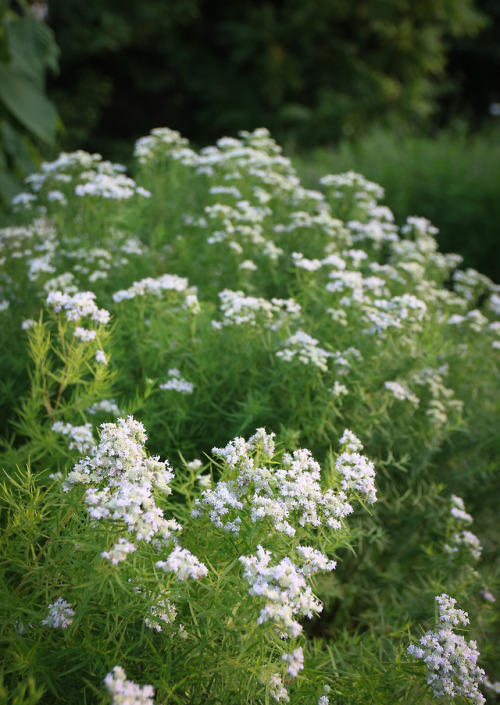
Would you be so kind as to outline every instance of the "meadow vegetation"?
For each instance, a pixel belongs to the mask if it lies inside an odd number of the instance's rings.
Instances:
[[[318,705],[495,701],[500,692],[498,587],[500,287],[488,277],[462,263],[461,255],[439,252],[434,224],[414,211],[399,225],[383,200],[383,188],[354,171],[325,175],[307,189],[266,129],[244,132],[197,151],[174,130],[159,128],[136,143],[133,179],[122,166],[85,152],[64,153],[29,177],[0,233],[0,293],[2,424],[0,503],[1,702],[23,705],[42,703],[267,704],[274,701]]]
[[[324,173],[338,173],[352,169],[383,186],[385,191],[385,202],[391,207],[397,223],[403,224],[409,214],[423,215],[440,229],[436,236],[441,250],[459,252],[464,258],[464,265],[477,269],[497,282],[500,281],[500,201],[498,197],[498,185],[500,181],[500,128],[493,120],[480,131],[471,132],[465,122],[457,122],[447,129],[416,133],[408,130],[369,129],[351,138],[344,137],[335,147],[305,151],[290,148],[294,165],[304,184],[313,188]]]

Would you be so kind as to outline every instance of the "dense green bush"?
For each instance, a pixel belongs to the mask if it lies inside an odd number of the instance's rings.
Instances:
[[[386,201],[391,207],[398,223],[402,224],[409,213],[424,215],[440,229],[437,238],[442,250],[459,252],[465,259],[465,265],[476,268],[488,275],[495,281],[500,281],[500,200],[497,195],[500,182],[500,128],[494,124],[478,133],[470,134],[462,123],[454,128],[429,136],[411,134],[392,131],[373,130],[353,141],[343,140],[336,149],[297,153],[293,161],[306,184],[313,185],[325,171],[341,171],[352,168],[383,186],[386,192]]]
[[[10,225],[0,230],[2,257],[0,311],[2,339],[10,342],[0,360],[4,409],[0,493],[0,590],[1,698],[11,703],[152,703],[198,704],[265,705],[274,700],[304,705],[429,704],[447,692],[459,702],[484,703],[479,687],[494,700],[499,690],[498,533],[500,294],[498,286],[475,270],[460,268],[461,256],[439,253],[431,222],[415,215],[396,227],[391,211],[379,203],[384,190],[354,172],[322,177],[318,190],[306,189],[267,131],[244,132],[199,152],[166,127],[137,142],[135,182],[120,167],[85,152],[62,154],[28,179],[25,192],[14,199]]]
[[[412,2],[396,0],[353,2],[349,0],[310,0],[306,2],[267,0],[252,3],[204,2],[200,0],[179,0],[165,5],[154,0],[89,0],[84,3],[73,0],[51,0],[49,20],[62,51],[61,75],[50,85],[68,131],[67,148],[84,145],[110,155],[118,142],[143,134],[157,124],[170,124],[202,145],[220,136],[266,124],[281,138],[291,135],[304,144],[333,143],[345,132],[360,134],[367,126],[380,121],[423,123],[434,108],[437,96],[450,86],[445,74],[447,43],[452,37],[475,34],[485,21],[471,0],[441,0]]]

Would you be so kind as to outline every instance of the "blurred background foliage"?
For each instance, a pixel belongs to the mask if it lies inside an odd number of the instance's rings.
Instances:
[[[360,134],[369,124],[415,124],[423,128],[436,113],[439,99],[450,95],[454,77],[446,72],[447,58],[454,51],[457,75],[464,71],[462,58],[470,51],[480,54],[476,44],[497,9],[473,0],[263,0],[230,4],[224,0],[95,0],[50,0],[48,19],[61,49],[61,71],[49,87],[67,128],[66,143],[71,147],[103,144],[146,134],[153,125],[168,125],[198,143],[211,143],[222,135],[266,125],[280,142],[293,140],[302,146],[336,143],[343,134]],[[468,46],[464,38],[475,38]]]
[[[19,181],[35,169],[38,159],[37,143],[50,144],[54,143],[58,121],[56,108],[44,93],[47,70],[57,71],[59,52],[53,32],[43,21],[44,6],[22,2],[13,3],[3,0],[0,4],[0,198],[8,202],[19,189]]]
[[[498,185],[497,151],[500,129],[494,129],[500,110],[500,3],[496,0],[258,0],[236,3],[214,0],[39,0],[35,2],[0,0],[0,198],[7,202],[21,179],[40,154],[52,157],[61,149],[96,151],[130,165],[133,141],[159,125],[177,129],[198,146],[212,143],[219,137],[265,125],[288,152],[293,151],[305,162],[306,177],[315,175],[314,163],[332,170],[355,168],[383,185],[397,217],[414,213],[428,217],[441,229],[440,246],[463,253],[466,262],[500,281],[499,209],[494,191]],[[15,82],[18,100],[13,102],[6,93]],[[57,122],[54,104],[60,116],[57,140],[53,143]]]

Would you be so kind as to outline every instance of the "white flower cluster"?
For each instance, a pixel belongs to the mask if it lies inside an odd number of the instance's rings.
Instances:
[[[312,272],[316,271],[323,266],[323,261],[318,259],[308,259],[301,253],[296,252],[292,252],[291,256],[294,265],[299,268]]]
[[[401,228],[401,233],[404,235],[409,235],[418,240],[420,239],[424,239],[430,235],[433,237],[439,233],[439,229],[433,225],[429,220],[424,217],[418,216],[408,216],[405,224]]]
[[[95,440],[93,436],[92,425],[88,423],[78,426],[74,426],[69,423],[65,423],[61,421],[57,421],[51,427],[54,432],[67,436],[69,440],[69,449],[72,450],[76,449],[81,454],[92,452],[95,445]]]
[[[410,391],[406,385],[404,385],[397,381],[386,381],[384,384],[385,388],[391,392],[395,399],[403,401],[407,400],[414,404],[418,406],[421,400],[414,394]]]
[[[211,228],[211,232],[207,240],[208,245],[227,241],[232,250],[238,254],[243,253],[243,245],[248,244],[256,246],[260,249],[265,245],[266,239],[263,234],[263,221],[271,214],[271,210],[264,206],[255,206],[246,200],[240,200],[233,207],[226,204],[218,203],[204,207],[208,221],[207,226]]]
[[[169,484],[174,476],[166,461],[161,463],[156,457],[146,458],[144,446],[147,437],[143,425],[130,416],[125,420],[120,417],[116,423],[103,423],[100,443],[94,450],[92,457],[88,456],[77,463],[63,485],[66,491],[79,482],[89,486],[85,494],[85,502],[90,517],[96,521],[107,520],[124,523],[135,539],[149,542],[154,538],[159,540],[159,545],[168,546],[173,538],[173,532],[181,530],[181,526],[174,520],[166,520],[161,509],[156,506],[153,496],[153,487],[166,495],[172,493]],[[127,541],[120,540],[106,556],[114,563],[124,559],[132,549]]]
[[[75,282],[75,275],[71,272],[64,272],[47,280],[43,285],[43,289],[47,294],[52,291],[60,291],[66,294],[72,295],[78,292],[78,287]]]
[[[90,342],[96,338],[97,332],[94,330],[89,330],[79,326],[77,326],[73,332],[73,336],[82,342]]]
[[[464,502],[462,498],[452,494],[451,497],[451,513],[453,517],[457,520],[466,524],[471,524],[473,521],[473,517],[465,511],[465,506]]]
[[[335,381],[333,386],[330,391],[335,398],[340,398],[349,394],[349,390],[348,389],[344,384],[340,383],[337,381]]]
[[[476,332],[481,332],[488,324],[488,320],[478,309],[474,309],[464,314],[454,313],[450,315],[446,322],[449,325],[459,326],[463,323],[469,324],[470,328]]]
[[[141,164],[146,164],[169,157],[182,162],[197,158],[196,154],[188,148],[188,140],[182,137],[179,132],[166,127],[161,128],[154,128],[149,135],[141,138],[136,142],[135,146],[134,155]]]
[[[254,326],[258,324],[275,331],[283,326],[288,324],[300,314],[301,306],[292,299],[287,300],[274,298],[270,300],[245,295],[242,291],[233,291],[226,289],[218,294],[221,301],[220,309],[224,316],[222,322],[218,323],[214,322],[214,327],[247,325]]]
[[[282,660],[288,663],[287,672],[293,677],[297,677],[299,673],[304,667],[304,660],[303,651],[301,647],[299,647],[290,654],[282,654]]]
[[[89,291],[85,292],[78,292],[72,296],[66,293],[59,291],[51,291],[47,297],[46,302],[53,309],[55,313],[64,312],[68,321],[77,321],[81,318],[90,316],[91,321],[100,324],[108,324],[110,317],[110,313],[105,309],[99,309],[95,303],[95,294]]]
[[[42,622],[42,624],[55,628],[65,629],[72,624],[75,614],[74,610],[70,607],[69,603],[60,596],[55,602],[49,605],[48,610],[48,615]]]
[[[174,542],[174,548],[166,560],[157,562],[156,567],[166,572],[174,572],[179,580],[203,577],[208,573],[207,568],[187,550],[177,546],[175,533],[183,528],[176,520],[166,520],[161,509],[157,507],[153,495],[154,488],[166,496],[171,494],[170,482],[174,477],[167,461],[162,462],[156,457],[147,458],[144,445],[147,438],[143,424],[129,416],[126,420],[119,418],[116,423],[103,423],[100,442],[93,452],[93,456],[80,460],[69,474],[63,486],[65,491],[80,483],[91,486],[85,491],[85,502],[90,517],[96,521],[106,520],[125,525],[129,534],[137,541],[151,542],[154,538],[156,549],[160,552]],[[137,546],[125,537],[120,537],[109,551],[104,551],[101,555],[115,565],[126,559],[127,555],[135,551]]]
[[[487,689],[493,691],[491,692],[497,695],[500,695],[500,682],[492,682],[487,678],[486,677],[483,681],[483,686]]]
[[[344,295],[340,300],[341,305],[345,306],[354,304],[371,303],[370,295],[381,296],[387,296],[388,292],[385,281],[381,278],[377,276],[364,277],[361,272],[354,270],[347,270],[335,269],[329,273],[330,281],[326,285],[326,290],[331,293],[343,293]],[[350,250],[350,252],[359,252]],[[350,296],[346,295],[350,292]]]
[[[320,468],[308,449],[300,449],[283,455],[280,466],[260,464],[272,460],[274,449],[273,434],[267,435],[264,429],[260,429],[247,442],[242,438],[236,438],[224,448],[212,448],[213,454],[225,460],[230,469],[237,472],[235,479],[218,482],[214,489],[206,489],[196,501],[192,516],[198,517],[207,512],[211,522],[218,528],[238,534],[241,526],[240,512],[246,509],[253,523],[266,520],[271,522],[275,530],[294,537],[298,526],[318,527],[324,523],[332,529],[340,529],[340,520],[354,511],[343,491],[336,493],[330,489],[323,492],[320,485]],[[252,452],[256,447],[261,455],[252,457]],[[357,485],[363,481],[358,478]]]
[[[469,302],[474,303],[478,301],[480,297],[486,293],[495,295],[499,293],[499,287],[486,276],[471,267],[464,271],[460,270],[456,270],[453,274],[453,280],[454,290],[461,296]]]
[[[366,332],[370,334],[376,333],[379,334],[390,328],[402,329],[404,325],[409,326],[414,326],[423,321],[427,312],[427,306],[424,301],[411,294],[404,294],[401,296],[396,296],[389,299],[377,299],[363,306],[362,309],[365,316],[371,325]]]
[[[110,174],[98,173],[94,171],[89,171],[81,174],[81,178],[84,179],[84,183],[76,185],[75,194],[80,197],[91,196],[98,196],[106,199],[123,200],[131,198],[136,194],[145,197],[151,197],[151,193],[142,187],[136,185],[133,179],[122,174]]]
[[[41,256],[27,259],[28,269],[28,278],[32,281],[37,281],[42,273],[54,273],[56,270],[51,262],[52,258],[52,252]]]
[[[189,550],[176,546],[169,555],[166,561],[159,561],[155,563],[155,567],[167,573],[174,572],[178,580],[187,580],[188,578],[197,579],[204,577],[208,575],[208,570],[205,565],[198,560]]]
[[[481,556],[482,550],[481,544],[477,536],[473,533],[467,530],[462,530],[462,531],[454,534],[451,539],[450,544],[445,544],[445,550],[451,553],[455,553],[464,550],[471,555],[474,560],[478,560]]]
[[[194,385],[182,377],[179,370],[174,368],[168,370],[168,378],[167,382],[160,384],[158,389],[165,390],[172,390],[184,394],[191,394],[194,389]]]
[[[290,362],[295,359],[306,365],[311,365],[317,367],[323,371],[327,371],[328,367],[328,358],[332,356],[332,353],[325,350],[319,346],[319,341],[303,331],[299,330],[285,341],[285,348],[276,352],[276,356],[280,359],[286,362]]]
[[[465,511],[465,506],[462,498],[452,494],[451,499],[451,514],[453,518],[455,531],[452,536],[449,544],[445,544],[445,550],[449,553],[459,553],[463,551],[471,556],[475,561],[481,557],[482,547],[478,538],[475,534],[462,527],[469,525],[473,522],[473,517]]]
[[[105,676],[104,683],[112,699],[112,705],[154,705],[154,688],[150,685],[141,686],[132,681],[127,679],[124,669],[120,666],[115,666],[112,671]]]
[[[394,223],[394,217],[391,211],[387,207],[381,206],[377,206],[367,209],[367,215],[371,216],[367,222],[362,222],[355,220],[348,221],[346,225],[350,230],[353,243],[361,243],[365,242],[369,245],[371,244],[375,250],[381,250],[385,244],[398,242],[397,227]]]
[[[296,550],[302,560],[301,570],[305,577],[308,577],[320,571],[333,571],[336,567],[336,562],[328,559],[325,555],[315,548],[308,546],[302,546],[298,545]]]
[[[271,676],[269,680],[269,692],[271,697],[278,702],[282,700],[287,704],[289,700],[288,692],[283,684],[281,674],[277,673]]]
[[[434,631],[428,631],[420,640],[421,647],[414,645],[408,647],[408,653],[418,659],[422,659],[427,666],[428,670],[426,681],[432,688],[435,696],[462,696],[469,699],[476,705],[480,705],[486,701],[478,689],[479,682],[483,681],[485,674],[483,670],[476,665],[479,655],[476,642],[472,641],[466,642],[463,636],[455,634],[453,627],[457,625],[465,625],[470,622],[467,613],[454,607],[456,600],[445,594],[436,597],[439,607],[439,628]]]
[[[374,482],[375,478],[375,471],[373,463],[365,456],[358,453],[357,450],[362,450],[363,446],[359,440],[353,433],[346,429],[340,443],[347,449],[340,454],[335,463],[335,467],[342,477],[341,484],[343,490],[349,493],[353,491],[362,495],[368,503],[373,504],[376,500],[376,490]]]
[[[93,415],[101,412],[105,413],[110,414],[115,417],[119,417],[122,413],[120,409],[116,403],[114,399],[109,400],[105,399],[99,402],[95,402],[92,406],[86,409],[87,413]]]
[[[63,185],[73,183],[75,195],[79,197],[90,196],[97,196],[109,199],[121,200],[130,198],[136,194],[146,197],[151,195],[148,191],[136,185],[134,181],[123,173],[126,167],[103,160],[101,154],[91,154],[80,150],[72,153],[61,153],[57,159],[51,162],[43,162],[39,172],[30,175],[24,180],[34,193],[23,194],[23,198],[17,202],[29,206],[31,201],[38,200],[46,185],[49,189],[46,194],[47,201],[65,206],[67,202],[64,193],[58,188],[51,188],[51,184]]]
[[[31,210],[32,206],[37,200],[37,196],[34,194],[26,192],[20,192],[13,197],[11,201],[11,205],[14,213],[19,212],[19,210]]]
[[[128,554],[135,552],[136,546],[122,537],[114,545],[110,551],[103,551],[101,554],[102,557],[110,561],[114,566],[126,559]]]
[[[492,293],[490,297],[488,302],[488,306],[489,310],[493,312],[495,315],[500,317],[500,295],[496,293]]]
[[[283,558],[277,565],[270,565],[272,553],[258,544],[257,554],[249,557],[243,556],[239,558],[244,567],[244,576],[250,585],[249,594],[265,600],[265,605],[261,610],[257,623],[262,624],[268,621],[274,621],[285,632],[295,638],[302,632],[302,627],[295,617],[310,617],[322,611],[322,605],[313,594],[311,588],[307,583],[303,572],[287,557]]]
[[[279,223],[274,226],[274,232],[285,237],[295,233],[299,234],[301,242],[307,241],[308,236],[318,232],[327,236],[332,245],[340,243],[347,244],[351,242],[350,236],[342,221],[332,216],[322,196],[319,204],[315,203],[310,210],[291,211],[288,215],[289,223]],[[340,263],[340,257],[335,253],[333,262],[328,261],[328,258],[321,260],[322,265],[332,265],[341,269],[346,267]],[[297,199],[292,200],[303,200],[302,196],[310,196],[312,192],[301,192],[297,191]],[[309,267],[306,263],[305,268],[314,271],[316,266]],[[304,203],[305,208],[310,204]],[[303,255],[298,258],[302,259]]]
[[[347,194],[351,194],[356,203],[368,212],[376,205],[376,202],[384,197],[384,189],[376,183],[368,181],[364,176],[353,171],[349,171],[345,173],[334,175],[330,174],[323,177],[318,181],[328,189],[328,195],[334,199],[344,199]]]
[[[132,286],[125,290],[119,290],[113,294],[113,300],[118,303],[123,301],[132,299],[136,297],[151,294],[159,296],[166,291],[186,292],[190,295],[195,294],[195,288],[189,288],[189,281],[185,278],[170,274],[165,274],[157,278],[148,277],[143,279],[138,282],[134,282]]]

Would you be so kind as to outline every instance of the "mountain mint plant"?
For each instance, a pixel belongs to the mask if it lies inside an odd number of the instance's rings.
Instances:
[[[95,154],[64,153],[28,178],[0,229],[0,326],[2,330],[0,523],[1,701],[18,705],[49,703],[116,705],[266,705],[276,702],[305,705],[495,702],[499,690],[498,531],[500,287],[478,271],[461,268],[461,256],[439,252],[436,228],[424,217],[412,215],[399,225],[384,200],[383,189],[355,172],[326,176],[308,188],[265,128],[228,137],[198,151],[176,131],[160,127],[136,142],[133,174]],[[437,625],[430,613],[438,600]]]

